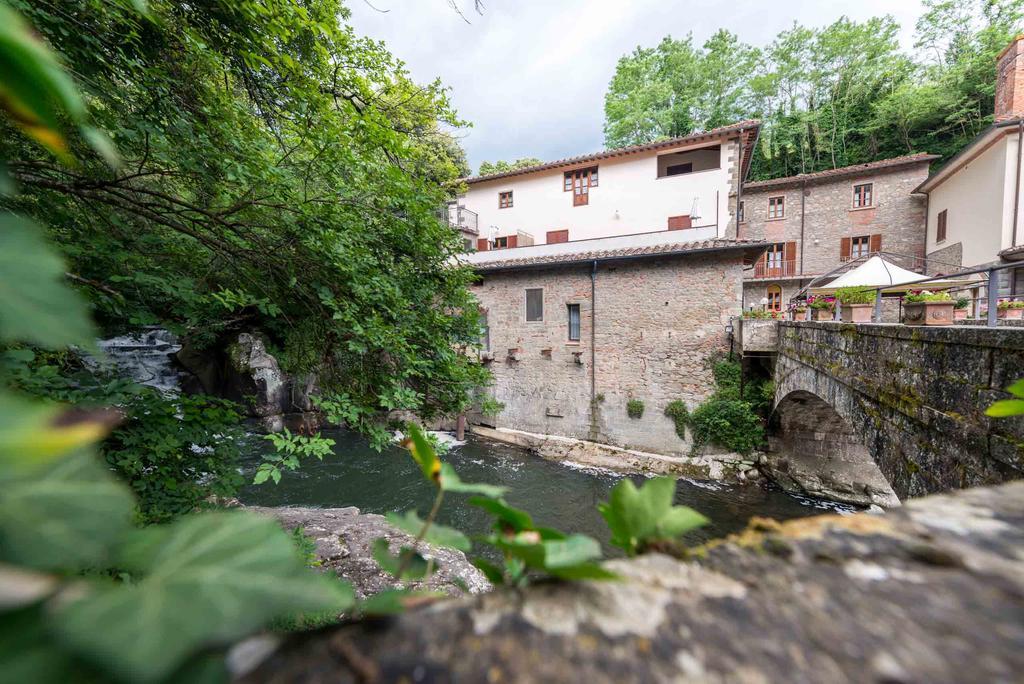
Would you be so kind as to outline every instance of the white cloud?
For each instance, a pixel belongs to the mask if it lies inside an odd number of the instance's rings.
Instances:
[[[471,24],[465,22],[442,0],[369,0],[348,0],[354,28],[361,34],[385,41],[392,53],[404,60],[415,79],[425,82],[439,76],[450,89],[460,115],[474,124],[462,140],[474,170],[481,161],[533,156],[548,160],[596,151],[603,147],[603,97],[618,59],[639,45],[653,45],[666,35],[681,37],[691,32],[700,43],[721,27],[738,34],[743,41],[763,46],[795,21],[808,26],[822,26],[845,14],[856,19],[891,13],[903,27],[903,46],[909,47],[914,22],[921,11],[920,0],[777,0],[773,3],[754,0],[486,0],[483,16],[473,13],[472,0],[457,0]]]

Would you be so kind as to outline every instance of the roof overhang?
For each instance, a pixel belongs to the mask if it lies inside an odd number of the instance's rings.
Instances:
[[[817,172],[760,181],[749,182],[744,184],[744,192],[749,193],[774,190],[784,188],[833,182],[834,180],[896,171],[905,167],[928,163],[940,158],[939,155],[921,153],[913,155],[909,155]]]
[[[926,194],[932,191],[955,174],[964,166],[972,161],[984,152],[992,145],[1007,135],[1014,134],[1024,123],[1024,119],[1017,117],[995,123],[976,137],[948,161],[911,192],[915,194]]]
[[[743,148],[744,177],[749,169],[761,122],[757,120],[747,120],[730,125],[694,134],[638,145],[626,147],[539,164],[515,170],[460,179],[464,183],[471,185],[522,175],[580,166],[603,160],[650,152],[658,152],[738,137]]]

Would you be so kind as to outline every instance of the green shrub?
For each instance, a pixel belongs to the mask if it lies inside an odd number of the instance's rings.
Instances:
[[[913,292],[906,294],[903,299],[905,303],[936,302],[950,301],[952,296],[946,291],[934,292],[927,290],[920,290],[922,291]]]
[[[867,288],[859,287],[845,287],[837,289],[835,297],[842,304],[848,305],[855,304],[870,304],[874,302],[876,297],[875,291]]]
[[[716,395],[699,406],[691,415],[689,424],[692,431],[694,450],[711,443],[729,450],[745,455],[762,445],[764,438],[764,426],[760,417],[755,413],[754,408],[749,402],[733,399],[722,398]]]
[[[677,399],[669,403],[665,409],[664,414],[674,421],[676,434],[682,439],[685,439],[685,430],[690,418],[690,414],[686,405],[682,400]]]
[[[626,406],[628,416],[633,419],[637,419],[641,418],[644,412],[644,404],[641,400],[635,399],[629,399]]]

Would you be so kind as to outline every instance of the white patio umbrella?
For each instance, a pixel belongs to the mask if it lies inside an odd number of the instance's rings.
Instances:
[[[875,287],[888,286],[882,292],[888,294],[900,294],[910,290],[941,290],[970,285],[979,282],[968,277],[958,279],[950,278],[921,282],[926,276],[900,267],[877,256],[871,257],[862,264],[842,274],[827,284],[810,288],[810,294],[834,294],[836,290],[846,287]]]

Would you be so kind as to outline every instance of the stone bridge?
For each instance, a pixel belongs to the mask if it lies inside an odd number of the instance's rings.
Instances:
[[[983,413],[994,401],[1010,397],[1003,389],[1024,376],[1024,329],[957,326],[925,328],[898,325],[801,322],[778,323],[775,406],[768,427],[770,449],[764,466],[785,488],[863,504],[896,505],[899,499],[976,485],[996,483],[1024,476],[1024,417],[993,419]]]

